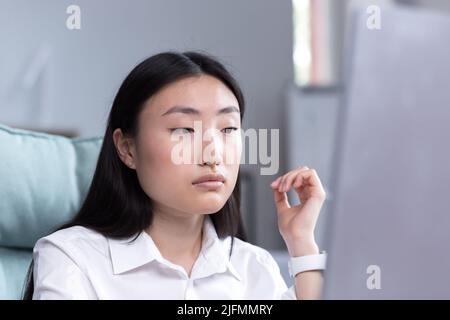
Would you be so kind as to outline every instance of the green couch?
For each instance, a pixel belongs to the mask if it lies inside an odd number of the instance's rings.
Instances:
[[[102,141],[101,137],[71,139],[61,136],[11,128],[0,124],[0,299],[20,299],[22,294],[25,276],[31,259],[33,246],[38,239],[48,234],[58,226],[65,222],[78,211],[89,187],[96,164]]]

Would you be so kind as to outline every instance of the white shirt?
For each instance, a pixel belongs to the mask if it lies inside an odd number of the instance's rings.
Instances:
[[[130,242],[135,236],[122,240],[107,238],[97,232],[83,227],[77,226],[61,230],[38,240],[33,250],[34,266],[34,290],[33,299],[253,299],[296,299],[295,286],[288,288],[273,257],[267,250],[235,238],[231,260],[229,256],[231,237],[219,239],[209,215],[204,218],[202,248],[189,277],[184,268],[171,262],[163,257],[149,234],[143,231],[134,242]]]

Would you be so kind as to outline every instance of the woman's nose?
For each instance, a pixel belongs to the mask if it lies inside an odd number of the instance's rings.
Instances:
[[[212,143],[205,148],[203,150],[201,161],[202,165],[206,165],[211,166],[219,165],[222,163],[220,147],[216,144],[212,142],[210,142]]]
[[[202,154],[200,155],[201,159],[200,163],[203,165],[213,166],[214,165],[220,165],[222,162],[222,157],[223,149],[222,142],[220,138],[213,135],[208,138],[209,139],[204,139],[203,143]]]

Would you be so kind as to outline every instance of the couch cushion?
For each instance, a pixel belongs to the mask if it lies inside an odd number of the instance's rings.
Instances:
[[[65,222],[77,212],[86,194],[92,178],[102,141],[101,137],[70,139],[62,136],[47,134],[12,128],[0,124],[0,246],[20,248],[32,248],[37,239],[49,233],[56,227]]]
[[[32,250],[25,250],[0,248],[0,299],[21,299],[25,285],[25,280],[32,256]]]

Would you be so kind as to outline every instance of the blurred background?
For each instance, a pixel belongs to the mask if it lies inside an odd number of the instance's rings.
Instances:
[[[204,50],[221,59],[240,82],[247,100],[247,107],[243,128],[280,128],[280,167],[277,176],[302,164],[316,169],[328,194],[316,231],[317,243],[324,250],[325,226],[333,194],[329,188],[333,156],[333,145],[343,84],[343,64],[349,17],[353,8],[377,5],[382,8],[392,6],[408,6],[426,10],[450,11],[450,1],[442,0],[381,1],[349,0],[233,0],[221,1],[199,0],[95,0],[59,1],[53,0],[0,0],[0,123],[9,126],[65,135],[69,137],[103,136],[107,116],[117,89],[127,74],[138,62],[151,55],[166,50]],[[275,256],[285,257],[285,247],[277,228],[276,213],[270,183],[275,177],[260,175],[260,165],[242,165],[243,177],[244,216],[251,242],[272,251]],[[66,27],[67,8],[75,4],[80,8],[81,28],[72,30]],[[297,202],[295,195],[289,194],[293,203]]]

